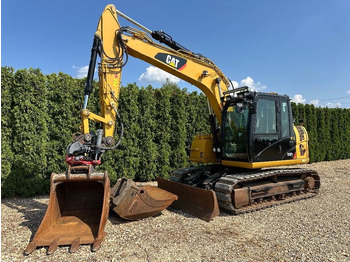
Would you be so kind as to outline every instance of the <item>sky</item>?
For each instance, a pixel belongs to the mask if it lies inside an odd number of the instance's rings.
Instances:
[[[264,92],[275,92],[289,95],[295,102],[320,106],[350,108],[350,0],[233,0],[169,1],[153,0],[85,1],[1,0],[1,66],[10,66],[16,69],[31,68],[40,68],[44,74],[63,72],[79,78],[86,76],[90,55],[93,37],[100,15],[107,4],[114,4],[117,9],[151,30],[162,30],[172,36],[174,40],[194,52],[202,54],[214,62],[228,78],[238,86],[248,85],[252,89]],[[122,84],[135,83],[140,86],[151,85],[158,88],[167,78],[190,91],[200,91],[196,87],[178,79],[140,60],[130,57],[128,64],[123,68]],[[125,19],[119,18],[121,26],[130,25]]]

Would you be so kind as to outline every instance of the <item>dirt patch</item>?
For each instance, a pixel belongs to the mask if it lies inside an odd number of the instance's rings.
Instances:
[[[30,199],[1,199],[1,261],[350,261],[350,160],[340,160],[331,162],[324,162],[308,165],[307,168],[316,170],[321,178],[321,187],[319,195],[311,199],[301,201],[247,214],[236,216],[223,212],[209,223],[204,222],[178,210],[171,209],[163,211],[161,215],[139,221],[127,222],[119,218],[115,214],[110,214],[106,227],[107,236],[98,252],[92,253],[88,245],[83,246],[74,254],[68,253],[68,247],[61,247],[51,256],[46,256],[46,248],[38,249],[28,256],[23,256],[23,252],[30,240],[34,235],[45,213],[49,197],[38,197]]]

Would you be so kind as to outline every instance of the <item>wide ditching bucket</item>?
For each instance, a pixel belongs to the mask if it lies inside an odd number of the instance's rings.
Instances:
[[[111,209],[115,212],[121,217],[128,220],[136,220],[141,219],[155,215],[168,207],[173,201],[177,199],[176,195],[161,189],[157,187],[148,185],[144,186],[137,186],[132,179],[120,178],[111,190]]]
[[[45,215],[33,239],[27,247],[24,253],[28,255],[38,247],[49,246],[47,253],[52,254],[61,245],[70,245],[70,252],[74,252],[78,250],[80,244],[92,244],[92,251],[97,251],[100,247],[102,241],[106,234],[104,229],[108,216],[109,211],[110,189],[110,181],[107,173],[98,172],[94,172],[91,166],[76,166],[69,167],[66,173],[52,174],[50,183],[51,183],[49,204]]]
[[[219,209],[217,200],[215,192],[212,190],[207,190],[168,180],[157,177],[158,187],[174,194],[178,195],[178,200],[174,201],[171,206],[177,209],[182,210],[196,217],[208,222],[213,218],[219,214]]]

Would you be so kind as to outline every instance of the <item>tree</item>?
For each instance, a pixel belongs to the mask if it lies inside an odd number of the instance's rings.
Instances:
[[[145,87],[147,88],[142,87],[139,92],[138,100],[139,112],[138,118],[140,130],[139,141],[139,151],[140,149],[139,158],[139,164],[140,164],[138,172],[136,175],[136,179],[143,181],[152,180],[156,177],[156,171],[157,149],[155,142],[155,129],[156,125],[155,116],[155,103],[154,90],[151,86]]]
[[[318,137],[317,142],[318,153],[315,159],[315,162],[324,161],[326,158],[326,150],[324,150],[324,148],[328,148],[329,144],[329,135],[328,130],[326,124],[325,114],[325,110],[324,109],[319,107],[320,108],[316,108],[317,129],[317,133]]]
[[[319,153],[318,135],[317,128],[317,120],[315,106],[313,105],[305,105],[306,121],[306,127],[308,131],[309,137],[310,160],[311,164],[317,160]]]
[[[344,149],[344,158],[346,159],[350,158],[350,109],[343,109],[342,112],[343,110],[342,114],[344,114],[345,123],[344,121],[344,123],[345,127],[343,131],[344,143],[343,141]]]
[[[12,148],[12,141],[13,137],[12,132],[13,121],[12,114],[12,102],[11,89],[13,88],[14,78],[14,69],[10,67],[2,67],[1,70],[1,180],[2,194],[6,194],[7,189],[3,187],[3,182],[7,179],[11,172],[13,159],[14,156]]]
[[[338,120],[339,140],[341,141],[339,145],[340,145],[339,159],[346,159],[349,153],[348,148],[349,138],[347,135],[347,129],[350,127],[348,127],[346,122],[347,118],[345,109],[338,108],[336,109],[337,113],[338,117],[339,116],[337,120]]]
[[[332,160],[333,156],[332,155],[332,140],[331,123],[332,113],[330,109],[328,108],[322,108],[323,112],[324,110],[325,122],[325,126],[324,135],[327,142],[325,146],[324,144],[324,150],[326,153],[325,160]]]
[[[47,192],[48,188],[44,180],[47,167],[47,161],[46,156],[48,141],[48,131],[47,124],[48,120],[47,109],[47,89],[45,85],[46,81],[45,77],[39,69],[30,69],[26,70],[18,70],[14,75],[14,84],[12,90],[13,106],[12,110],[13,124],[13,144],[14,160],[11,174],[6,181],[8,186],[8,190],[7,195],[13,195],[17,193],[24,196],[30,196],[41,193]]]
[[[186,129],[187,113],[185,109],[185,101],[186,91],[182,90],[175,84],[168,81],[163,85],[163,88],[169,88],[172,93],[170,100],[171,105],[171,109],[170,113],[172,121],[171,122],[170,139],[169,143],[171,148],[170,159],[170,164],[172,168],[178,168],[183,167],[187,165],[187,154],[185,149],[186,147],[186,140],[187,136],[186,133]]]
[[[170,88],[163,87],[155,90],[156,106],[155,118],[156,122],[154,140],[156,145],[158,149],[156,171],[157,176],[168,178],[172,169],[170,165],[170,156],[171,148],[170,144],[171,132],[171,127],[172,119],[170,113],[171,109],[171,105],[170,100],[172,94]]]
[[[112,180],[120,177],[135,178],[137,173],[139,172],[140,164],[140,158],[139,139],[141,131],[138,120],[140,112],[138,106],[139,88],[134,84],[128,84],[128,86],[120,89],[119,110],[121,116],[121,120],[124,124],[124,137],[119,147],[115,151],[109,152],[103,166],[105,168],[107,164],[112,168],[108,170]]]
[[[205,96],[201,92],[199,95],[196,91],[191,93],[187,94],[186,109],[187,115],[186,129],[187,133],[186,146],[186,150],[189,152],[190,147],[193,140],[196,135],[201,134],[210,134],[210,125],[208,119],[209,119],[208,102]]]
[[[62,172],[67,168],[65,161],[66,150],[69,143],[72,142],[72,134],[79,131],[80,121],[80,114],[83,92],[79,85],[80,80],[74,79],[69,75],[61,73],[57,74],[52,74],[47,76],[48,102],[48,119],[49,137],[48,141],[47,154],[48,167],[47,172],[48,174]]]
[[[294,123],[299,123],[299,118],[300,120],[298,106],[296,103],[292,102],[291,101],[291,105],[293,118]]]

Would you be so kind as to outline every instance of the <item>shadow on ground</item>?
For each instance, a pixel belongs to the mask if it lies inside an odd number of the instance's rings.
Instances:
[[[12,209],[16,209],[18,212],[22,213],[24,217],[24,221],[19,225],[21,226],[29,228],[31,232],[31,236],[30,240],[32,240],[45,214],[47,208],[47,204],[43,204],[36,199],[48,199],[48,196],[42,196],[44,197],[39,197],[35,199],[29,198],[17,198],[3,199],[1,200],[2,204]]]

